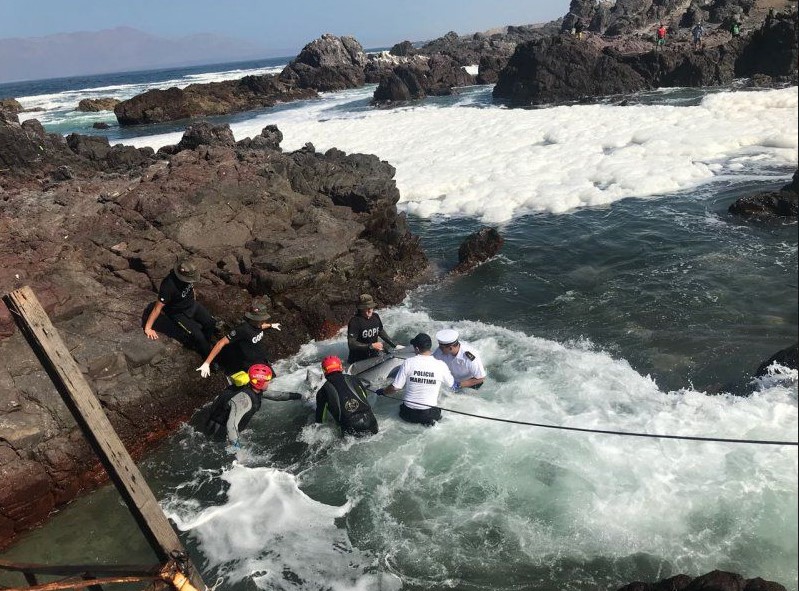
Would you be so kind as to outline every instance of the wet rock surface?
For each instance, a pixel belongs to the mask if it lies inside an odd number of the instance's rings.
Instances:
[[[799,219],[799,168],[793,175],[792,182],[783,187],[778,191],[768,192],[740,198],[731,205],[728,210],[731,214],[753,220],[766,221],[782,221]]]
[[[281,152],[280,131],[272,125],[255,138],[234,142],[229,128],[201,124],[188,130],[179,144],[161,152],[110,147],[104,139],[73,135],[67,140],[44,133],[39,127],[0,122],[0,162],[11,171],[0,179],[0,292],[6,293],[24,285],[31,286],[67,344],[128,449],[138,458],[223,387],[221,375],[202,382],[195,371],[200,356],[165,336],[150,342],[141,331],[146,306],[155,300],[157,287],[179,256],[193,255],[203,275],[196,287],[199,299],[220,319],[235,324],[256,294],[269,297],[271,315],[284,329],[266,335],[273,359],[289,355],[310,339],[329,337],[349,320],[357,294],[369,292],[383,305],[396,303],[428,273],[427,259],[396,208],[398,197],[393,167],[374,156],[330,150],[319,154],[310,144],[295,153]],[[0,547],[10,542],[18,533],[45,519],[51,511],[106,478],[50,381],[15,326],[5,306],[0,306],[0,473],[7,484],[0,495]]]
[[[633,582],[618,589],[618,591],[786,591],[785,587],[777,582],[769,581],[759,578],[746,579],[737,573],[715,570],[694,578],[684,574],[680,574],[655,583]]]
[[[465,239],[459,247],[458,256],[459,261],[453,272],[458,273],[464,273],[469,271],[483,262],[497,255],[504,244],[504,240],[495,228],[482,228]]]

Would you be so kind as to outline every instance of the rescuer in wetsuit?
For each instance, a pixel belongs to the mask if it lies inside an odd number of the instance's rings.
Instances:
[[[293,400],[298,400],[303,397],[297,392],[277,392],[270,394],[266,392],[273,375],[272,371],[268,365],[258,364],[249,368],[249,384],[242,386],[231,386],[225,389],[216,399],[211,408],[209,417],[206,423],[206,433],[210,436],[215,435],[225,428],[228,442],[235,448],[240,448],[240,432],[247,427],[252,417],[261,407],[262,398],[278,401]]]
[[[315,419],[317,423],[323,423],[326,417],[331,417],[339,425],[342,435],[347,434],[359,437],[369,434],[375,434],[379,431],[377,421],[366,399],[367,393],[357,377],[349,375],[343,373],[343,365],[341,359],[335,356],[328,356],[322,362],[322,368],[326,377],[326,381],[318,391],[316,398],[316,408]]]
[[[391,348],[396,348],[396,344],[391,339],[385,330],[379,315],[375,312],[376,304],[371,295],[362,293],[357,304],[357,314],[348,322],[347,337],[349,352],[347,363],[352,363],[379,356],[385,347],[378,339],[383,339]]]

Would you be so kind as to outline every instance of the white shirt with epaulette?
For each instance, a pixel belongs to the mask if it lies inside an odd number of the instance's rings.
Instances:
[[[447,365],[455,380],[459,382],[471,378],[484,379],[487,374],[478,352],[471,346],[467,343],[461,341],[458,354],[454,356],[445,353],[438,347],[434,353],[434,357],[442,361]]]

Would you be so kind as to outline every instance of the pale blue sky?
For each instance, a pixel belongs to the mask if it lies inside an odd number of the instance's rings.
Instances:
[[[436,38],[453,29],[461,35],[504,25],[518,25],[545,22],[567,14],[569,0],[399,0],[393,3],[376,0],[295,0],[288,2],[272,2],[268,0],[62,0],[0,0],[0,39],[14,37],[39,37],[57,33],[98,30],[127,25],[165,38],[200,33],[214,33],[251,41],[279,54],[286,49],[296,50],[326,32],[338,35],[353,35],[366,47],[388,46],[406,39],[416,41]]]

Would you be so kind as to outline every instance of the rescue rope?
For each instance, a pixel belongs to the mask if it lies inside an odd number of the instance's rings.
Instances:
[[[799,442],[793,441],[778,441],[722,438],[643,433],[573,427],[545,424],[481,415],[439,406],[428,405],[421,403],[416,403],[430,408],[434,408],[453,413],[491,421],[513,424],[561,430],[638,437],[715,442],[732,443],[741,443],[767,445],[792,446],[799,446]],[[399,401],[404,401],[400,398],[384,394],[383,397]]]

